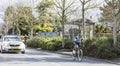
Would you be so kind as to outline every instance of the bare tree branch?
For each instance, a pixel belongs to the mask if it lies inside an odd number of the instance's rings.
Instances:
[[[56,10],[55,10],[59,16],[61,16],[60,12],[59,12]]]
[[[70,13],[76,12],[79,7],[80,6],[76,7],[75,9],[71,10],[70,11],[66,13],[66,15]]]
[[[82,0],[78,0],[82,3],[84,2]]]
[[[116,10],[117,10],[115,14],[115,16],[119,16],[118,15],[120,12],[120,0],[115,0],[115,3],[114,3],[111,1],[105,0],[106,4],[112,8]]]
[[[61,6],[60,1],[56,0],[54,0],[55,2],[55,6],[58,8],[62,9],[62,4]]]
[[[89,2],[93,0],[88,0],[84,2],[86,3],[85,4],[89,3]]]
[[[65,9],[66,10],[72,6],[75,2],[76,1],[71,1],[73,2],[69,4]]]

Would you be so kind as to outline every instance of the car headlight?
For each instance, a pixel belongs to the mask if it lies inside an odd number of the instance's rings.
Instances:
[[[10,43],[6,43],[2,45],[5,47],[10,45],[8,44]]]

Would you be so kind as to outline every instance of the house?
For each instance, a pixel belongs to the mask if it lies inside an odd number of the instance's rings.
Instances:
[[[75,35],[76,37],[76,34],[81,33],[83,36],[83,24],[82,19],[77,19],[70,22],[67,22],[65,25],[65,33],[69,33],[70,37],[71,36],[71,34],[73,39]],[[85,32],[86,34],[84,35],[90,38],[92,38],[93,34],[93,28],[95,24],[95,22],[93,22],[93,21],[89,19],[85,19],[85,24],[86,28],[87,26],[91,26],[88,28],[90,29],[89,32]],[[70,29],[73,29],[73,31],[69,32]],[[78,32],[76,33],[76,31],[80,31]],[[68,28],[68,26],[69,26],[69,27]],[[79,30],[76,30],[77,29]]]

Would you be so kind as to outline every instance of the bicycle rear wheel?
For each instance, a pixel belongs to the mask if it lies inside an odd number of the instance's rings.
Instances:
[[[83,57],[83,51],[84,50],[80,49],[77,51],[78,55],[78,61],[82,61]]]

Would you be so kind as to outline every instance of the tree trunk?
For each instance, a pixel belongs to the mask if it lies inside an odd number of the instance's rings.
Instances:
[[[33,26],[31,29],[31,34],[30,38],[34,37],[33,36]]]
[[[63,49],[65,45],[64,38],[65,34],[64,36],[64,27],[65,15],[65,0],[63,0],[62,7],[63,5],[62,16],[62,47]]]
[[[113,27],[113,34],[114,44],[118,43],[117,42],[117,35],[116,30],[117,32],[116,28],[117,30],[116,26],[117,28],[116,21],[117,21],[116,17],[115,13],[116,15],[115,10],[115,2],[116,1],[112,0],[113,2],[113,22],[114,20]]]
[[[82,6],[82,16],[83,28],[83,38],[86,38],[86,34],[85,23],[85,11],[84,7],[85,5],[83,1]]]

